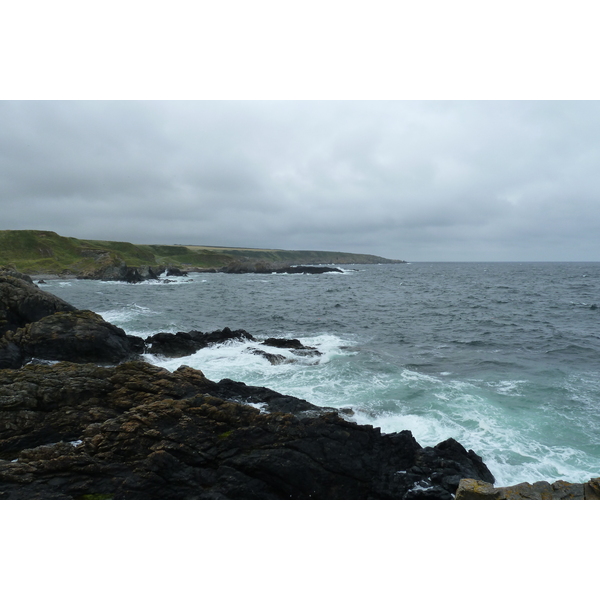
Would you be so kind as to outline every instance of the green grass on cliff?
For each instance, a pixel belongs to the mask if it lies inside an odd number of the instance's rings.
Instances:
[[[12,265],[22,272],[30,274],[81,274],[114,264],[124,263],[130,266],[143,266],[171,265],[185,268],[194,267],[219,268],[235,261],[270,262],[293,264],[354,264],[398,262],[371,255],[318,251],[296,251],[173,245],[138,245],[126,242],[87,240],[61,236],[52,231],[20,230],[0,230],[0,266]]]

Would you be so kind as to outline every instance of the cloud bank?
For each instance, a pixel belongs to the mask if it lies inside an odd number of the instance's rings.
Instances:
[[[1,229],[43,229],[78,238],[119,240],[143,243],[177,243],[365,252],[409,260],[600,260],[600,142],[600,106],[599,102],[387,101],[208,101],[156,102],[0,101],[0,177]]]

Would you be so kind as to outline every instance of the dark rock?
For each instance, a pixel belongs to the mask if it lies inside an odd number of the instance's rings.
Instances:
[[[38,285],[41,284],[46,284],[47,282],[45,280],[41,279],[40,280],[39,279],[37,283]]]
[[[263,342],[261,342],[265,345],[271,346],[279,348],[294,349],[305,349],[306,347],[297,339],[273,338],[269,338]]]
[[[30,359],[59,360],[69,360],[75,362],[94,362],[114,364],[137,356],[144,348],[143,340],[134,336],[127,336],[123,330],[105,321],[98,315],[90,311],[79,311],[71,305],[20,277],[0,274],[0,335],[0,368],[19,368]]]
[[[316,349],[317,348],[304,346],[300,341],[296,339],[274,338],[269,338],[261,343],[264,345],[280,348],[288,349],[293,353],[300,356],[319,356],[323,354]]]
[[[25,359],[66,360],[78,363],[90,362],[114,364],[133,357],[138,353],[140,337],[127,336],[123,330],[107,322],[99,315],[90,311],[76,311],[55,313],[19,329],[10,338],[20,348]]]
[[[254,340],[253,336],[244,330],[239,330],[233,331],[227,327],[222,330],[206,333],[194,330],[187,332],[179,332],[175,334],[167,333],[160,333],[148,337],[145,341],[148,346],[148,352],[161,355],[167,357],[181,357],[190,355],[207,346],[232,341]]]
[[[188,272],[187,271],[183,271],[176,267],[172,267],[172,266],[167,268],[166,272],[166,276],[168,277],[181,276],[188,276]]]
[[[0,369],[18,369],[24,364],[26,360],[20,347],[11,340],[10,341],[6,335],[0,338]]]
[[[194,330],[189,333],[194,340],[203,344],[208,345],[220,343],[224,343],[230,341],[242,341],[246,340],[251,341],[255,341],[254,337],[246,331],[242,329],[236,330],[231,330],[228,326],[223,329],[214,331],[209,333],[204,333]]]
[[[452,438],[440,443],[433,448],[426,448],[420,456],[416,464],[432,473],[432,483],[440,485],[446,489],[456,489],[459,482],[454,479],[456,472],[470,472],[469,477],[493,483],[495,479],[481,458],[471,450],[467,451],[462,445]]]
[[[154,267],[150,266],[130,267],[124,264],[118,265],[113,264],[108,266],[102,267],[90,273],[78,276],[81,279],[89,279],[107,281],[122,281],[128,283],[137,283],[148,280],[155,280],[165,271],[165,267]]]
[[[28,283],[34,284],[32,278],[28,275],[22,273],[12,268],[8,267],[0,267],[0,277],[7,276],[19,279]]]
[[[285,267],[274,271],[275,273],[298,274],[319,274],[331,272],[336,272],[343,273],[343,270],[333,267],[327,267],[305,266],[295,266],[293,267]]]
[[[29,277],[13,272],[9,274],[0,271],[0,336],[9,331],[15,331],[19,328],[60,311],[71,311],[76,310],[74,306],[55,296],[38,288]]]
[[[397,499],[416,496],[419,482],[431,476],[433,471],[407,478],[407,473],[425,454],[438,470],[443,457],[436,459],[415,441],[409,431],[384,436],[379,429],[346,421],[334,411],[301,411],[296,415],[284,412],[265,413],[245,404],[244,399],[255,403],[267,399],[294,404],[294,399],[263,388],[254,388],[226,380],[217,383],[207,380],[201,372],[183,366],[174,373],[139,361],[106,368],[69,363],[27,366],[19,370],[0,370],[0,497],[7,499],[47,499],[90,498],[140,499]],[[435,497],[456,492],[445,488],[424,494]],[[232,401],[216,394],[234,393],[238,400]],[[454,442],[453,452],[469,458],[467,450],[460,454]],[[459,467],[456,476],[471,469]]]
[[[145,340],[149,352],[171,358],[177,358],[190,355],[199,350],[202,346],[192,339],[189,333],[179,332],[175,334],[167,333],[160,333],[147,337]]]

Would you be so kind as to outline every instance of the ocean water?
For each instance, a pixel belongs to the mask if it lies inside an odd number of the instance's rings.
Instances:
[[[56,279],[41,287],[83,309],[93,310],[128,333],[145,337],[161,331],[244,329],[260,340],[270,337],[296,338],[324,353],[319,357],[297,357],[282,349],[265,349],[290,359],[276,366],[249,351],[257,343],[233,343],[204,349],[191,356],[175,359],[146,355],[148,361],[172,370],[183,364],[202,370],[209,379],[229,378],[291,394],[323,406],[352,407],[355,421],[380,427],[384,433],[409,429],[421,445],[435,445],[451,436],[480,455],[496,477],[497,485],[560,479],[577,482],[600,476],[600,308],[600,263],[417,263],[409,264],[344,266],[344,272],[318,275],[192,274],[187,278],[137,284]]]

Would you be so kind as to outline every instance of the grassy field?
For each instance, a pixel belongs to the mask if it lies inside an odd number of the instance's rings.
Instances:
[[[148,266],[169,265],[185,268],[197,267],[210,268],[219,268],[235,262],[257,261],[290,264],[358,264],[400,262],[371,255],[321,251],[292,251],[276,249],[265,249],[179,245],[140,245],[126,242],[87,240],[61,236],[52,231],[22,230],[0,230],[0,266],[12,266],[25,273],[32,274],[67,274],[78,275],[111,265],[126,264],[130,266]]]

